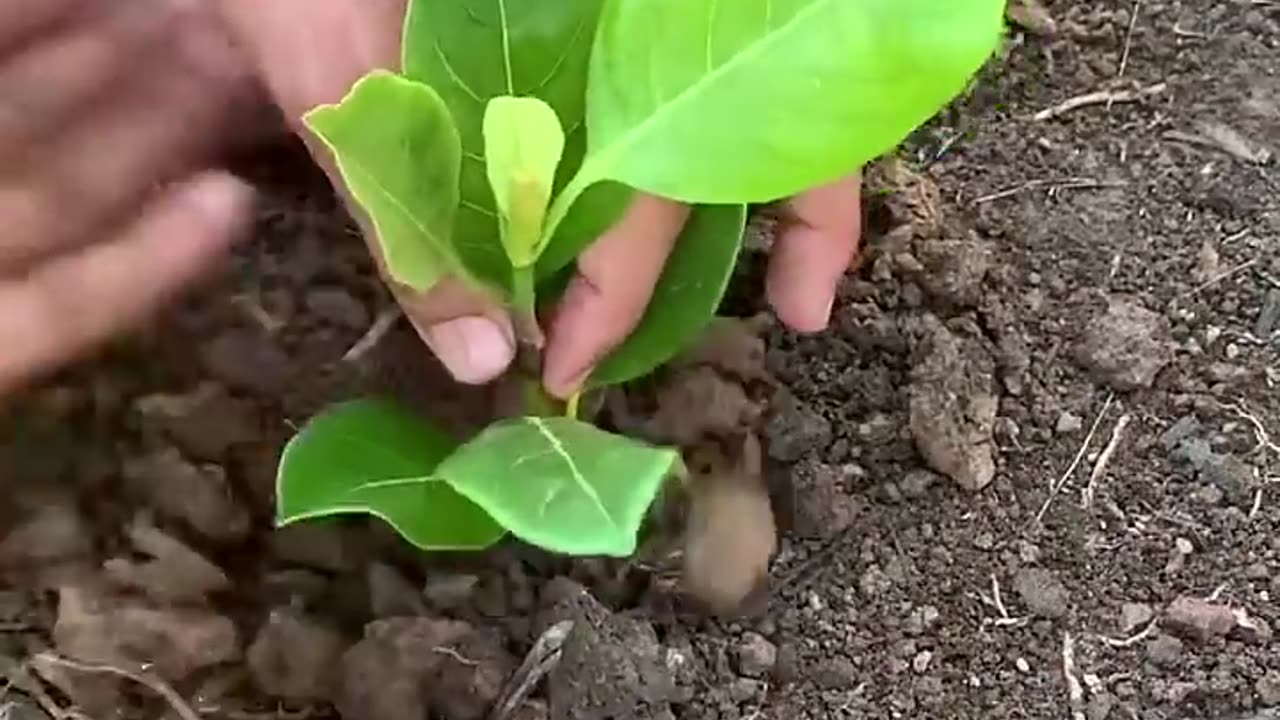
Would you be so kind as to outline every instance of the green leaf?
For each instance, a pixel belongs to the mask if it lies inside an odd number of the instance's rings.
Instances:
[[[654,447],[604,431],[589,424],[563,417],[525,417],[494,423],[443,462],[436,471],[463,495],[484,509],[515,536],[556,553],[626,557],[635,551],[637,533],[647,510],[668,474],[676,467],[680,457],[675,450]]]
[[[339,104],[316,107],[303,118],[306,124],[333,153],[340,172],[353,197],[370,217],[390,273],[395,279],[418,290],[428,290],[443,274],[464,272],[450,242],[459,198],[460,138],[444,103],[431,88],[380,70],[361,78]]]
[[[483,127],[489,184],[494,194],[500,218],[501,235],[508,257],[517,269],[532,266],[540,252],[543,221],[550,202],[555,173],[564,149],[565,135],[553,108],[538,98],[499,96],[488,101]]]
[[[1004,0],[613,0],[605,5],[593,51],[587,95],[589,154],[563,203],[571,203],[575,192],[603,179],[617,180],[637,189],[685,202],[725,204],[769,202],[842,177],[892,148],[955,96],[996,49],[1002,33]],[[565,208],[552,212],[553,227]]]
[[[451,438],[392,403],[364,398],[334,405],[311,420],[284,448],[277,474],[277,523],[283,525],[317,517],[355,513],[376,515],[396,529],[408,541],[425,550],[481,549],[495,543],[505,531],[486,513],[433,474],[439,464],[458,445]]]
[[[460,131],[463,152],[460,205],[454,242],[465,263],[479,275],[500,286],[509,286],[512,270],[499,242],[500,232],[497,206],[486,175],[483,118],[488,100],[498,96],[528,96],[544,100],[557,114],[565,132],[565,146],[552,191],[554,196],[578,172],[586,147],[585,119],[587,74],[592,43],[603,0],[502,0],[455,2],[411,0],[404,28],[401,71],[409,78],[434,86],[448,106]],[[625,205],[614,197],[619,189],[602,184],[579,192],[560,216],[571,215],[556,234],[577,234],[560,244],[582,247],[617,218]],[[538,277],[546,277],[568,261],[554,255],[555,268],[539,264]]]
[[[747,215],[745,206],[700,206],[696,208],[668,260],[643,317],[634,331],[595,368],[588,383],[596,387],[624,382],[643,376],[673,357],[688,345],[715,315],[732,274],[741,246]]]

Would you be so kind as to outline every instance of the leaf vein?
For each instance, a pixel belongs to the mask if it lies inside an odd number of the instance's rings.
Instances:
[[[609,512],[596,490],[587,481],[578,467],[576,462],[556,436],[550,430],[542,419],[537,417],[530,417],[525,419],[532,424],[549,444],[554,452],[560,457],[568,469],[570,474],[583,493],[589,497],[606,520],[616,528],[618,524]]]
[[[584,15],[579,21],[572,35],[565,44],[564,48],[546,75],[538,84],[525,94],[530,95],[535,95],[549,85],[562,66],[567,60],[571,51],[580,39],[587,24],[587,19]]]
[[[457,86],[466,94],[476,102],[482,104],[484,103],[483,99],[465,82],[452,65],[440,44],[438,40],[434,43],[434,49],[443,68]]]

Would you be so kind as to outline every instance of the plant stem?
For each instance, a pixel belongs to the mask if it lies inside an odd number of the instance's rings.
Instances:
[[[537,321],[536,307],[535,270],[533,264],[525,267],[515,267],[513,274],[513,288],[512,304],[515,316],[516,331],[521,343],[531,345],[540,351],[544,339]]]
[[[570,396],[566,404],[565,413],[566,417],[573,419],[577,419],[579,410],[581,392],[576,392]]]

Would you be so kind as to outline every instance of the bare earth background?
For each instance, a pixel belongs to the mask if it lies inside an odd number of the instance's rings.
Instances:
[[[970,94],[868,175],[868,252],[843,287],[830,333],[800,339],[769,323],[764,368],[781,383],[741,383],[766,408],[759,424],[783,529],[768,611],[737,623],[699,620],[661,601],[664,578],[641,567],[557,560],[513,544],[477,558],[420,556],[377,523],[358,520],[271,530],[274,462],[291,429],[326,402],[372,386],[465,422],[478,403],[448,385],[401,321],[359,362],[341,361],[387,305],[362,246],[320,182],[289,152],[253,161],[269,195],[256,240],[218,280],[149,330],[17,400],[0,427],[0,719],[94,717],[399,720],[484,718],[519,666],[543,632],[565,618],[576,622],[554,668],[517,709],[488,717],[632,719],[981,718],[1280,718],[1280,701],[1280,316],[1280,4],[1271,0],[1054,2],[1054,34],[1019,32]],[[754,315],[762,256],[747,255],[724,312]],[[654,388],[642,383],[628,392],[642,404]]]

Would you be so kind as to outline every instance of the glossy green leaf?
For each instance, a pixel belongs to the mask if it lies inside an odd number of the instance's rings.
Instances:
[[[635,551],[637,533],[647,510],[668,474],[676,467],[680,457],[675,450],[654,447],[604,431],[589,424],[563,417],[524,417],[492,424],[442,463],[436,472],[462,494],[485,510],[515,536],[551,551],[575,555],[628,556]]]
[[[643,317],[636,328],[623,343],[599,363],[589,379],[589,385],[597,387],[625,382],[645,375],[683,350],[699,333],[715,315],[733,272],[742,242],[747,215],[745,206],[725,206],[698,206],[681,234],[659,280]]]
[[[339,104],[316,107],[304,117],[306,125],[328,146],[354,199],[369,216],[393,278],[419,290],[429,289],[444,274],[462,271],[451,241],[458,202],[461,150],[458,132],[443,101],[431,88],[384,71],[375,71],[359,80]]]
[[[554,226],[577,192],[603,179],[617,180],[637,189],[687,202],[723,204],[769,202],[846,175],[893,147],[956,95],[999,45],[1006,0],[613,0],[606,4],[593,50],[587,99],[589,148],[581,172],[550,216]]]
[[[495,543],[505,531],[486,513],[433,474],[440,462],[454,450],[458,443],[393,403],[367,399],[334,405],[312,419],[290,441],[283,451],[277,475],[277,523],[284,525],[312,518],[342,514],[373,514],[391,525],[408,541],[426,550],[480,549]]]
[[[550,202],[554,177],[564,149],[565,135],[554,110],[539,98],[499,96],[489,100],[483,126],[488,181],[494,194],[500,219],[501,237],[509,259],[517,269],[532,266],[540,252],[543,222]]]
[[[540,98],[553,108],[565,132],[565,147],[553,189],[556,194],[578,170],[586,147],[585,119],[587,76],[591,47],[603,0],[501,0],[454,2],[411,0],[403,34],[402,71],[406,77],[432,85],[446,102],[459,129],[462,143],[461,198],[454,243],[469,268],[492,282],[509,286],[512,267],[502,251],[497,206],[487,178],[482,120],[489,99],[499,96],[524,96]],[[576,203],[567,204],[556,233],[575,236],[559,241],[561,245],[583,246],[616,219],[625,205],[616,197],[627,189],[602,183],[575,195]],[[568,261],[555,255],[556,268],[539,264],[539,277],[545,277]]]

